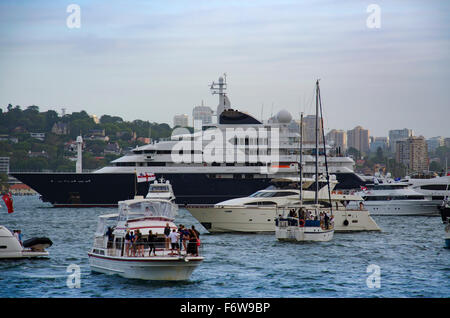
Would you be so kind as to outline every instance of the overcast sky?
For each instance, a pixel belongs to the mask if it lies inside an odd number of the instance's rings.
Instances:
[[[42,111],[67,109],[67,113],[83,110],[96,115],[108,114],[122,117],[126,120],[140,119],[172,124],[173,115],[187,113],[192,119],[192,108],[203,101],[215,110],[218,98],[210,94],[209,85],[226,71],[229,97],[233,107],[266,119],[272,114],[286,108],[296,118],[301,111],[311,114],[315,80],[320,77],[326,129],[351,129],[358,125],[370,130],[372,136],[387,136],[389,129],[412,128],[416,135],[450,137],[450,1],[318,1],[258,0],[82,1],[16,1],[2,0],[0,4],[0,107],[4,109],[9,103],[23,106],[38,105]],[[66,8],[72,3],[79,4],[81,11],[81,28],[69,28],[66,21],[70,14]],[[366,8],[374,2],[381,9],[380,28],[368,28],[366,21],[371,14]]]

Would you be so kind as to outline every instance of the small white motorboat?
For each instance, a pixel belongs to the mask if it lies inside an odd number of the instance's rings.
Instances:
[[[32,238],[23,242],[23,246],[10,230],[4,226],[0,225],[0,259],[28,258],[37,257],[44,257],[50,255],[45,249],[52,245],[52,241],[45,237],[40,237]]]
[[[146,199],[163,199],[167,200],[171,202],[175,202],[175,196],[171,185],[169,181],[165,181],[162,177],[159,182],[155,179],[154,183],[150,184],[148,193],[146,197]]]
[[[189,240],[186,250],[170,249],[166,244],[164,230],[168,224],[172,231],[178,229],[173,222],[178,211],[178,207],[170,198],[164,199],[148,199],[141,197],[136,197],[135,199],[118,202],[119,214],[100,215],[92,250],[88,253],[91,270],[106,274],[116,274],[123,277],[147,280],[187,280],[195,269],[201,264],[204,258],[199,254],[199,247],[196,240]],[[139,233],[141,240],[134,243],[128,243],[127,236],[132,233]],[[110,225],[108,228],[108,222],[114,223],[114,230]],[[150,247],[154,248],[152,253]]]

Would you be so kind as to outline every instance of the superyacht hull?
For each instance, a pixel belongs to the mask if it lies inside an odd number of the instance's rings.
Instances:
[[[42,201],[51,203],[55,207],[108,207],[117,206],[117,202],[123,200],[132,199],[136,195],[146,195],[148,191],[149,182],[136,183],[136,174],[132,173],[104,173],[100,174],[92,173],[9,173],[13,176],[25,184],[29,186],[41,195]]]
[[[136,173],[127,172],[115,173],[111,172],[99,173],[21,173],[11,172],[10,174],[39,193],[43,201],[51,203],[55,207],[116,207],[118,201],[131,199],[136,195],[146,196],[150,182],[136,182]],[[252,174],[230,174],[228,178],[220,178],[212,174],[202,173],[162,173],[154,172],[156,179],[163,178],[170,181],[173,187],[176,198],[176,203],[182,206],[190,204],[214,204],[227,200],[247,196],[271,185],[272,175],[264,175],[257,177]],[[337,174],[337,179],[343,181],[337,185],[335,189],[340,189],[339,184],[347,185],[354,179],[350,173]]]
[[[148,192],[150,182],[136,182],[136,175],[131,173],[12,173],[10,174],[40,194],[43,201],[51,203],[55,207],[116,207],[119,201],[133,199],[135,195],[145,196]],[[249,195],[270,185],[271,178],[244,179],[224,178],[211,178],[209,174],[195,173],[188,174],[174,173],[155,173],[156,179],[163,178],[171,182],[176,198],[176,203],[180,205],[193,204],[214,204],[221,201]]]

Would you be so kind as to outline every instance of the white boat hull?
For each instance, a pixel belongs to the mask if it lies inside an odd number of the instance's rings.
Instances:
[[[393,200],[391,201],[368,201],[364,202],[364,205],[367,210],[369,210],[371,215],[375,215],[396,216],[394,215],[409,216],[413,215],[422,216],[439,216],[438,205],[432,201],[416,200]]]
[[[21,251],[12,251],[0,252],[0,259],[14,259],[27,258],[42,257],[46,257],[50,255],[47,251],[39,252],[33,251],[23,250]]]
[[[45,257],[49,255],[49,253],[43,249],[38,251],[29,249],[27,248],[23,248],[19,242],[13,235],[6,227],[0,225],[0,259],[17,259],[24,258]]]
[[[323,230],[319,228],[315,227],[307,227],[290,226],[286,227],[276,227],[275,234],[276,238],[281,241],[295,241],[293,242],[311,241],[324,242],[332,240],[334,234],[334,230]]]
[[[273,207],[257,207],[253,208],[245,207],[214,207],[187,206],[186,208],[210,233],[225,232],[275,232],[275,227],[276,209]],[[334,218],[334,227],[336,232],[373,231],[382,231],[371,217],[367,210],[338,210],[333,212]]]
[[[115,274],[127,278],[147,280],[161,280],[174,281],[187,280],[198,265],[203,261],[203,257],[188,257],[184,258],[175,256],[171,257],[121,257],[105,256],[88,253],[90,265],[92,271],[110,275]]]

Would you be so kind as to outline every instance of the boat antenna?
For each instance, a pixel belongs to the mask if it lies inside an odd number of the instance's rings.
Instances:
[[[332,216],[333,214],[333,210],[331,198],[330,181],[329,173],[328,170],[327,157],[326,146],[325,135],[323,119],[323,114],[321,98],[320,92],[320,88],[318,86],[319,98],[320,114],[321,118],[322,132],[323,143],[324,155],[326,172],[326,176],[328,191],[329,200],[330,206],[330,210]]]

